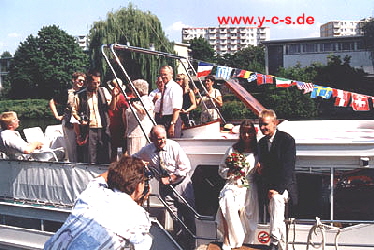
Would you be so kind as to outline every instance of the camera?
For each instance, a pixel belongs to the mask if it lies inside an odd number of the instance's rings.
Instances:
[[[130,98],[130,101],[131,103],[136,101],[140,101],[140,98]]]
[[[88,121],[88,117],[87,114],[86,114],[83,112],[82,111],[79,115],[81,119],[81,120],[86,121]]]
[[[149,183],[150,181],[154,176],[150,169],[149,170],[148,166],[145,166],[144,169],[145,182],[144,187],[143,196],[147,195],[150,189],[150,183]]]

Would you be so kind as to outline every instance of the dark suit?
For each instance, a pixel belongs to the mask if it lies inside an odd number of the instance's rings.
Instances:
[[[262,181],[265,193],[267,196],[267,191],[274,190],[281,194],[287,189],[289,194],[290,200],[294,205],[297,204],[297,190],[295,173],[296,147],[294,138],[286,132],[280,131],[277,130],[269,153],[268,146],[268,142],[266,137],[261,138],[259,142],[259,161],[263,167],[262,172]]]
[[[286,226],[284,222],[284,217],[287,200],[293,204],[297,204],[297,195],[295,171],[296,150],[294,137],[285,132],[276,130],[271,146],[270,152],[268,146],[268,138],[264,137],[259,140],[259,159],[262,169],[261,179],[262,183],[262,200],[263,198],[268,206],[270,219],[271,249],[284,249],[286,248]],[[267,197],[269,190],[276,190],[279,194],[274,196],[270,199]],[[288,195],[284,193],[287,189]],[[278,248],[280,244],[282,247]]]

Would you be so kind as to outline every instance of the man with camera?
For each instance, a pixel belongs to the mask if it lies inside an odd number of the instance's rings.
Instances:
[[[152,243],[152,239],[149,233],[151,222],[148,214],[141,205],[149,194],[149,189],[145,195],[145,184],[147,180],[144,163],[139,159],[127,156],[122,156],[119,161],[111,164],[107,172],[96,178],[89,183],[86,190],[81,193],[76,202],[72,210],[71,214],[60,229],[45,244],[44,249],[129,249],[137,249],[146,250],[151,248]]]
[[[90,71],[87,75],[87,88],[79,91],[75,96],[74,104],[72,108],[72,115],[80,122],[80,131],[76,131],[77,135],[77,142],[80,146],[84,145],[83,155],[83,159],[78,159],[84,162],[95,164],[104,164],[110,162],[111,147],[110,144],[110,134],[109,127],[110,121],[108,111],[110,109],[115,109],[116,101],[115,97],[119,92],[118,88],[114,88],[111,96],[100,86],[101,82],[101,74],[97,71]]]
[[[150,133],[152,143],[145,146],[137,153],[136,152],[133,156],[147,162],[150,170],[154,172],[155,176],[159,181],[159,194],[171,209],[174,216],[179,217],[186,225],[191,232],[195,234],[196,230],[195,219],[193,211],[187,206],[194,207],[195,202],[194,199],[194,192],[189,172],[190,172],[191,168],[189,160],[186,154],[177,142],[167,139],[167,133],[163,125],[155,125],[152,129]],[[179,223],[174,223],[173,230],[178,242],[184,246],[184,249],[195,249],[195,242],[193,238],[181,228]],[[187,201],[188,205],[183,202],[174,192],[175,191],[179,194]]]

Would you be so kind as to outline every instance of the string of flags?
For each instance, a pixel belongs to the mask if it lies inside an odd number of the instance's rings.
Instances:
[[[214,67],[216,67],[215,76],[227,80],[233,77],[245,78],[249,82],[257,81],[257,85],[270,84],[275,84],[276,86],[285,88],[295,86],[305,94],[310,93],[310,98],[315,98],[319,97],[326,99],[335,98],[334,106],[341,107],[350,107],[356,111],[370,111],[369,102],[370,98],[373,102],[373,108],[374,106],[374,97],[333,88],[321,86],[315,84],[292,80],[280,77],[276,77],[271,75],[266,75],[255,72],[224,66],[218,66],[204,62],[198,62],[197,77],[205,77],[212,73]]]

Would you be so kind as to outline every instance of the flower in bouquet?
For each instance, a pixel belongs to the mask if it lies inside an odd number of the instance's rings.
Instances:
[[[246,177],[246,169],[249,164],[246,160],[245,156],[241,153],[233,152],[226,158],[225,163],[228,168],[229,168],[229,172],[231,175],[236,180],[240,180],[242,183],[242,185],[248,186],[248,183]]]

